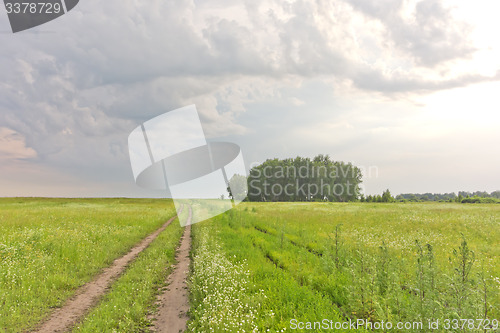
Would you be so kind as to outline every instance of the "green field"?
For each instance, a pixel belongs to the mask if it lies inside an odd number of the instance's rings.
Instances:
[[[428,319],[440,320],[441,329],[433,332],[485,332],[468,328],[443,330],[445,320],[474,319],[500,319],[500,205],[491,204],[425,203],[242,203],[234,209],[207,221],[192,226],[191,268],[189,280],[191,310],[187,329],[191,332],[270,332],[293,331],[293,324],[331,320],[330,325],[362,319],[373,322],[422,322],[426,326]],[[164,200],[104,199],[0,199],[0,332],[22,332],[34,327],[56,307],[61,306],[73,292],[175,214],[172,202]],[[145,332],[151,323],[147,316],[154,310],[154,299],[168,274],[183,229],[176,220],[131,264],[103,298],[75,328],[74,332]],[[375,331],[429,332],[417,327]],[[348,327],[339,331],[365,331]],[[330,331],[326,329],[312,329],[308,331]]]
[[[246,304],[252,309],[251,322],[245,322],[245,332],[257,327],[258,331],[290,329],[292,319],[305,323],[329,319],[334,322],[361,319],[373,322],[421,322],[427,326],[427,319],[439,319],[442,326],[447,318],[451,328],[458,319],[499,319],[500,233],[500,205],[467,205],[450,203],[400,204],[335,203],[244,203],[232,211],[213,219],[211,223],[202,223],[194,227],[195,255],[204,256],[198,270],[196,257],[192,280],[192,320],[190,324],[194,331],[231,327],[236,328],[247,311]],[[247,281],[241,286],[236,286],[214,299],[212,286],[215,279],[219,290],[235,281]],[[214,265],[227,266],[231,274],[220,275]],[[220,312],[214,304],[228,304],[229,309]],[[217,253],[216,262],[210,261],[207,253]],[[425,329],[406,329],[401,331],[429,331]],[[237,298],[243,305],[230,301]]]
[[[114,259],[126,253],[131,247],[160,226],[169,218],[176,214],[171,201],[161,200],[101,199],[14,199],[0,199],[0,300],[0,332],[19,332],[34,326],[50,312],[51,308],[60,306],[80,286],[89,281],[105,267],[109,266]]]

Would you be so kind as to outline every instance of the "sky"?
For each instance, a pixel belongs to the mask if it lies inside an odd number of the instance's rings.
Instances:
[[[375,194],[389,188],[393,194],[484,190],[489,192],[500,189],[500,37],[499,4],[493,1],[395,0],[320,0],[316,1],[232,0],[175,1],[161,0],[82,0],[71,12],[51,22],[23,32],[12,34],[5,10],[0,6],[0,196],[120,196],[145,197],[158,195],[135,185],[128,153],[127,140],[129,134],[143,122],[171,110],[193,104],[197,107],[208,140],[233,142],[240,145],[247,167],[268,159],[327,154],[334,160],[351,162],[365,170],[363,186],[365,194]]]

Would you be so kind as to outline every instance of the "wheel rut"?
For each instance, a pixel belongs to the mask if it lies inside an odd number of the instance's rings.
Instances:
[[[169,333],[176,333],[186,331],[188,318],[189,303],[187,282],[190,263],[191,233],[191,222],[192,212],[189,207],[189,215],[186,227],[177,252],[176,259],[177,263],[173,271],[167,279],[167,286],[162,294],[157,298],[158,310],[154,317],[155,323],[152,332]]]

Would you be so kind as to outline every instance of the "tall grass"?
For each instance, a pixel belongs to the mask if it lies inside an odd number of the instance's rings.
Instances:
[[[500,209],[495,205],[486,205],[471,207],[455,204],[392,204],[386,205],[270,203],[265,204],[248,204],[239,208],[243,215],[241,225],[254,235],[253,245],[263,256],[302,285],[309,286],[334,302],[346,318],[351,316],[372,321],[421,321],[426,325],[429,319],[445,320],[498,318],[500,299],[498,282],[499,270]]]

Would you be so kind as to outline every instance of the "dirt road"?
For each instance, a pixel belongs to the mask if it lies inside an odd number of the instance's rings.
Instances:
[[[54,311],[51,315],[38,329],[32,332],[42,333],[65,332],[69,330],[73,326],[91,309],[106,292],[111,285],[123,272],[126,268],[128,264],[136,258],[138,254],[148,247],[158,236],[176,217],[174,216],[153,233],[148,236],[135,246],[125,255],[115,260],[112,265],[106,268],[92,281],[80,287],[72,298],[68,300],[64,306]]]

